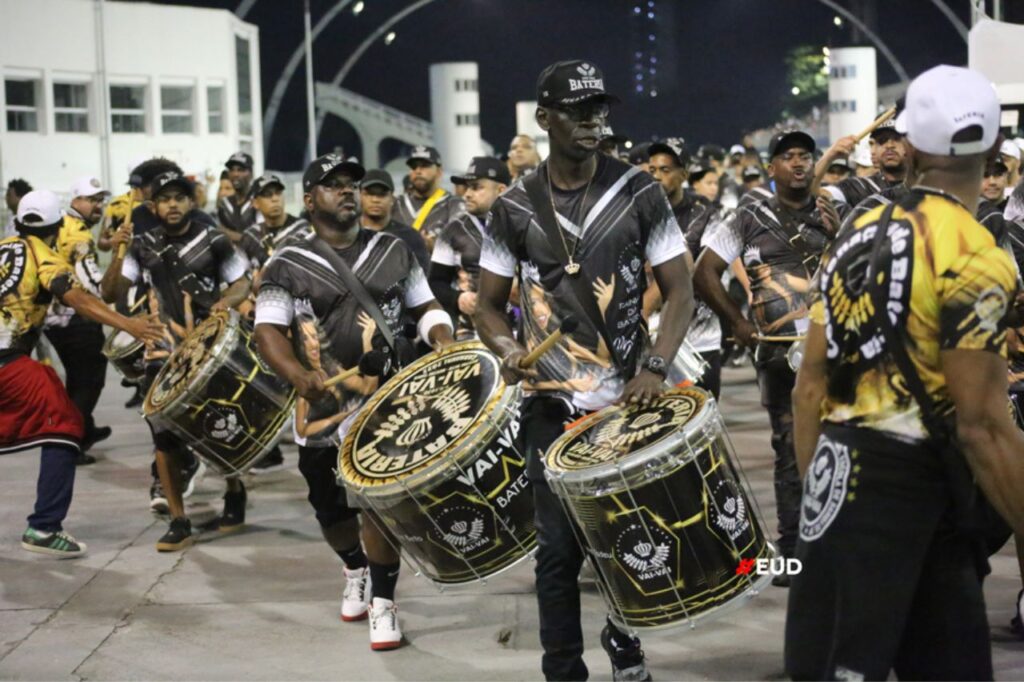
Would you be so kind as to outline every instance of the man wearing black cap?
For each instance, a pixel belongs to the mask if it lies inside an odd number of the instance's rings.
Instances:
[[[399,556],[375,522],[364,522],[361,535],[366,554],[361,550],[358,510],[349,505],[335,474],[338,446],[359,407],[386,377],[356,376],[328,389],[324,384],[328,376],[358,365],[370,350],[379,349],[398,366],[414,357],[410,342],[400,334],[406,313],[417,321],[421,340],[436,347],[452,343],[452,321],[434,299],[421,268],[400,239],[386,232],[365,229],[360,225],[357,186],[366,171],[357,163],[329,154],[312,162],[303,176],[304,204],[316,232],[277,251],[264,269],[256,310],[256,340],[262,356],[279,375],[291,383],[308,407],[304,419],[296,412],[296,440],[299,444],[299,468],[308,485],[310,501],[326,541],[344,562],[347,583],[341,608],[342,620],[369,618],[371,649],[384,650],[400,647],[401,635],[394,599],[399,570]],[[368,582],[372,585],[372,603],[368,595]]]
[[[406,162],[410,169],[409,176],[411,185],[410,190],[399,199],[396,218],[400,222],[411,226],[422,234],[429,250],[432,250],[437,234],[463,210],[461,202],[440,186],[443,175],[441,158],[437,150],[428,146],[416,146]]]
[[[363,227],[376,231],[385,231],[401,239],[412,252],[420,265],[426,273],[430,266],[430,256],[422,235],[410,226],[392,218],[395,203],[394,184],[390,173],[382,169],[373,169],[367,171],[360,183],[360,200],[362,209],[361,222]]]
[[[796,378],[785,357],[791,343],[758,341],[762,335],[796,340],[808,327],[806,294],[822,253],[832,240],[840,222],[828,199],[812,197],[814,139],[802,131],[784,131],[771,138],[769,172],[777,187],[775,196],[743,207],[714,233],[697,263],[694,285],[697,293],[730,326],[738,342],[754,349],[762,404],[769,412],[775,456],[774,475],[780,551],[787,557],[792,556],[797,541],[801,488],[794,457],[791,393]],[[727,266],[741,257],[751,284],[753,321],[746,319],[720,281]],[[787,576],[777,576],[772,583],[787,586]]]
[[[906,147],[902,135],[895,128],[891,120],[872,131],[870,135],[871,152],[879,171],[873,175],[865,177],[850,177],[836,184],[823,187],[837,203],[843,203],[852,208],[868,197],[891,187],[903,184],[907,171]],[[840,139],[824,154],[819,164],[825,163],[831,166],[836,158],[844,156],[848,157],[856,150],[856,136],[849,136]]]
[[[466,211],[446,226],[439,234],[432,253],[429,274],[429,282],[436,298],[456,321],[456,338],[469,338],[475,333],[471,317],[476,312],[477,293],[479,289],[480,257],[486,220],[493,203],[512,181],[506,163],[495,157],[474,157],[463,177],[467,184],[467,190],[464,196]]]
[[[288,214],[285,209],[284,192],[285,188],[284,181],[276,174],[266,173],[253,181],[250,192],[252,206],[264,219],[260,222],[254,222],[245,230],[239,243],[239,247],[249,260],[251,269],[254,274],[260,271],[275,251],[288,239],[312,232],[308,221]]]
[[[601,128],[607,119],[612,98],[605,92],[603,75],[592,62],[573,60],[552,64],[539,75],[536,121],[550,136],[550,157],[522,182],[516,184],[494,202],[481,256],[481,280],[474,323],[482,339],[502,360],[502,376],[511,384],[524,379],[534,392],[524,403],[519,434],[534,495],[538,546],[535,569],[545,678],[553,680],[586,680],[577,575],[584,559],[570,520],[545,480],[541,458],[550,445],[578,415],[619,402],[647,403],[664,391],[667,364],[674,358],[692,314],[691,267],[683,238],[661,186],[644,170],[598,152]],[[612,661],[614,680],[650,679],[639,641],[607,622],[601,640]],[[662,327],[653,348],[642,329],[642,298],[646,287],[645,260],[649,260],[665,300]],[[528,370],[520,365],[527,352],[549,337],[570,314],[579,326]],[[523,317],[518,341],[514,336],[504,309],[517,276]]]
[[[822,178],[822,186],[826,186],[837,185],[851,176],[852,172],[849,161],[847,157],[840,156],[831,160]]]
[[[245,152],[240,151],[231,155],[225,163],[229,179],[235,190],[234,195],[222,198],[217,205],[217,217],[221,227],[233,242],[239,242],[244,231],[256,221],[256,211],[252,204],[249,190],[253,177],[253,157]]]
[[[175,344],[185,337],[193,327],[214,312],[233,308],[246,299],[250,288],[247,261],[222,232],[193,219],[193,184],[180,172],[168,171],[158,176],[148,189],[159,226],[133,239],[129,225],[122,225],[112,240],[114,257],[100,285],[104,300],[112,302],[122,297],[132,285],[146,280],[150,283],[150,312],[159,314],[171,330],[171,338],[160,348],[150,348],[147,364],[147,380],[153,380]],[[167,508],[171,517],[170,527],[157,544],[158,551],[177,551],[191,544],[193,540],[191,524],[184,511],[183,492],[190,492],[192,481],[203,467],[180,439],[156,424],[150,423],[156,454],[156,471],[159,477],[151,490],[151,509]],[[244,523],[246,492],[239,478],[229,478],[219,528],[223,531],[236,529]],[[127,255],[122,259],[117,246],[130,241]],[[182,470],[189,474],[187,484],[182,483]]]

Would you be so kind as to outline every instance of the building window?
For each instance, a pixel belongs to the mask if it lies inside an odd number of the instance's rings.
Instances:
[[[224,86],[207,86],[208,127],[209,133],[225,133],[224,116]]]
[[[467,126],[474,126],[479,125],[479,114],[456,114],[456,126],[460,127]]]
[[[236,35],[235,40],[236,73],[239,125],[239,133],[241,137],[251,137],[253,133],[253,123],[249,40]]]
[[[145,86],[113,85],[110,88],[111,114],[111,128],[114,133],[145,133],[146,127]]]
[[[39,80],[25,80],[5,79],[6,114],[7,131],[34,132],[38,131],[39,116],[38,103]]]
[[[455,90],[458,92],[473,92],[478,90],[478,83],[477,79],[455,79]]]
[[[193,88],[189,86],[161,86],[161,116],[162,132],[167,133],[193,133]]]
[[[89,132],[88,85],[75,83],[53,83],[54,98],[55,130],[59,132]]]

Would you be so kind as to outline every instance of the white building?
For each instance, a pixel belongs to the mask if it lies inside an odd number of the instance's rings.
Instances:
[[[878,99],[876,52],[873,47],[832,48],[829,54],[829,137],[833,141],[847,135],[857,134],[877,117]]]
[[[175,160],[187,173],[208,170],[219,174],[226,157],[241,148],[253,154],[258,172],[263,165],[258,29],[224,10],[96,0],[0,0],[0,69],[5,85],[0,91],[0,183],[21,176],[37,187],[64,193],[76,177],[91,173],[99,175],[116,191],[125,186],[129,163],[158,154]]]
[[[549,155],[550,145],[548,133],[541,128],[536,120],[537,101],[518,101],[515,106],[517,135],[527,135],[533,138],[541,159],[545,159]]]
[[[434,129],[434,138],[445,168],[452,171],[464,171],[472,158],[484,153],[480,128],[480,112],[477,64],[473,61],[432,64],[429,70],[431,106],[431,113]]]

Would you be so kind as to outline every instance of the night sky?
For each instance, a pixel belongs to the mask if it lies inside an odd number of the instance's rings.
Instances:
[[[694,145],[710,141],[725,145],[738,141],[741,131],[774,123],[789,89],[783,57],[790,48],[802,44],[838,46],[856,45],[849,23],[838,29],[833,23],[834,13],[816,0],[657,0],[656,54],[659,58],[658,97],[638,96],[633,90],[633,60],[638,38],[632,9],[647,0],[439,0],[396,25],[397,40],[388,47],[381,41],[369,49],[342,86],[419,117],[429,119],[428,67],[432,62],[470,60],[479,63],[482,135],[501,152],[515,132],[514,102],[534,98],[536,76],[548,62],[577,57],[592,60],[605,71],[606,87],[624,100],[613,112],[611,122],[615,130],[639,140],[679,135]],[[879,0],[876,29],[912,77],[937,63],[967,64],[967,44],[929,0]],[[263,108],[287,59],[302,39],[302,0],[259,0],[245,19],[260,26]],[[365,0],[366,9],[357,17],[348,9],[337,17],[314,44],[315,79],[329,82],[353,49],[378,25],[413,0]],[[299,67],[287,92],[270,147],[265,150],[268,167],[284,170],[299,169],[305,144],[304,66]],[[350,128],[330,118],[318,143],[321,152],[340,144],[351,155],[362,152]],[[169,1],[164,4],[191,4],[236,9],[239,0]],[[879,54],[879,84],[894,82],[898,77]],[[968,0],[946,0],[963,22],[969,25]],[[312,0],[313,22],[336,2],[332,0]],[[871,0],[845,0],[847,6]]]

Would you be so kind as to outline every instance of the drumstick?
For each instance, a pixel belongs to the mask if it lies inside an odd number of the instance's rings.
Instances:
[[[134,201],[130,201],[125,223],[129,227],[133,227],[132,218],[132,212],[134,209]],[[126,254],[127,246],[127,242],[123,242],[118,246],[117,258],[123,260]]]
[[[801,335],[787,336],[765,335],[753,335],[755,340],[767,342],[793,342],[806,340],[807,334],[803,334]],[[725,340],[732,342],[736,342],[738,340],[734,337],[729,337]]]
[[[358,365],[349,369],[343,371],[324,382],[324,387],[329,388],[355,375],[360,374],[367,376],[379,376],[383,374],[385,370],[385,361],[384,354],[379,351],[371,351],[363,356]]]
[[[525,368],[530,368],[547,352],[560,341],[563,335],[570,334],[576,330],[579,324],[577,318],[568,315],[556,331],[545,339],[527,355],[520,362],[520,367]]]
[[[896,113],[896,107],[892,106],[880,115],[856,136],[856,140],[858,143],[874,131],[893,117]]]

